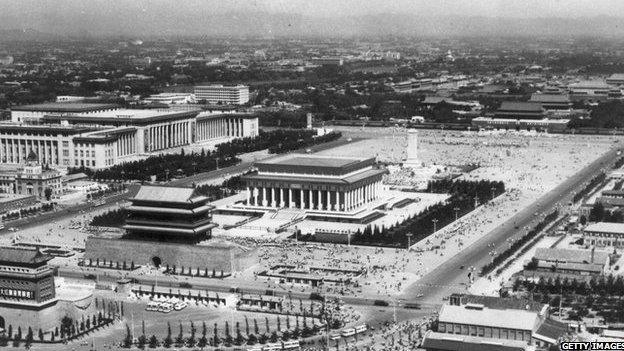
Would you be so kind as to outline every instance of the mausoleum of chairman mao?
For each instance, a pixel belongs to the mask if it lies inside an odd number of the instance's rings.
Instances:
[[[382,176],[386,170],[376,168],[374,158],[344,158],[315,156],[298,154],[291,154],[256,163],[257,172],[243,176],[247,189],[246,205],[265,208],[295,208],[308,210],[350,212],[378,198],[381,187]]]

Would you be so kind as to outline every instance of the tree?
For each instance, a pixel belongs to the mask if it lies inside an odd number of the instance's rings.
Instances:
[[[247,344],[250,345],[254,345],[258,342],[257,338],[255,334],[249,334],[248,337]]]
[[[217,346],[220,342],[220,340],[218,336],[218,327],[217,323],[214,323],[214,328],[213,341],[213,345]]]
[[[167,335],[163,342],[163,346],[166,348],[170,348],[173,342],[172,337],[172,333],[171,326],[170,322],[167,322]]]
[[[177,337],[176,338],[175,343],[176,347],[181,347],[184,345],[183,328],[181,322],[179,324],[179,333]]]
[[[149,340],[149,345],[148,343],[149,348],[155,348],[159,346],[159,343],[157,337],[154,335],[152,335]]]
[[[238,346],[242,345],[244,343],[244,339],[241,333],[240,328],[240,324],[237,320],[236,325],[236,337],[234,343]]]
[[[22,337],[22,335],[21,326],[18,326],[18,328],[17,332],[13,338],[13,347],[19,347],[21,343]]]
[[[195,333],[196,335],[196,329],[193,322],[191,320],[191,334],[189,338],[186,343],[189,348],[193,348],[196,344]]]
[[[138,346],[140,349],[144,349],[146,344],[147,344],[147,338],[145,334],[145,323],[143,319],[142,324],[142,333],[140,337],[138,339]]]
[[[197,344],[198,347],[203,348],[208,344],[207,335],[207,330],[206,323],[204,322],[202,322],[202,335]]]
[[[232,337],[230,331],[229,323],[226,320],[225,325],[225,340],[224,342],[227,347],[231,346],[233,339],[232,341]]]
[[[51,189],[48,187],[47,186],[44,190],[44,194],[46,199],[46,201],[50,201],[52,194],[52,189]]]
[[[25,346],[28,350],[31,346],[34,339],[33,331],[31,327],[29,327],[28,330],[25,342]]]
[[[38,337],[40,341],[43,341],[44,337],[44,336],[43,332],[41,328],[39,328]]]
[[[126,348],[131,348],[133,343],[133,337],[130,328],[128,324],[126,324],[126,335],[123,341],[123,347]]]

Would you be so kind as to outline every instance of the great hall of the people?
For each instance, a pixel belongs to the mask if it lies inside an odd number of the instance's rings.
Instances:
[[[0,162],[6,164],[23,164],[32,150],[40,163],[58,167],[88,167],[94,169],[100,169],[170,149],[194,144],[223,142],[233,138],[258,136],[258,116],[225,108],[221,110],[206,110],[199,105],[179,107],[148,109],[125,109],[113,104],[91,103],[46,103],[42,104],[20,106],[12,108],[10,122],[0,123]]]

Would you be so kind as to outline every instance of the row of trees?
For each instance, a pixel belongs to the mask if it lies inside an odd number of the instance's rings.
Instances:
[[[529,279],[522,279],[518,278],[514,281],[513,290],[517,291],[521,288],[527,291],[540,293],[572,295],[585,296],[589,294],[592,295],[624,297],[624,279],[621,275],[616,276],[612,275],[604,276],[604,275],[591,277],[588,281],[579,281],[575,278],[573,279],[557,277],[553,279],[552,277],[546,279],[541,276],[537,282]]]
[[[593,127],[594,128],[620,128],[624,127],[624,122],[621,117],[624,113],[624,102],[617,100],[613,100],[609,101],[603,102],[592,108],[589,119],[583,118],[575,118],[570,121],[568,125],[571,128]]]
[[[537,282],[518,278],[514,282],[513,291],[523,290],[531,292],[534,300],[549,304],[556,309],[560,306],[573,308],[568,313],[568,319],[580,320],[584,317],[590,317],[590,310],[598,311],[595,313],[605,319],[605,323],[624,323],[624,281],[622,277],[607,276],[593,277],[588,281],[579,281],[575,279],[561,278],[540,278]]]
[[[167,323],[167,335],[161,340],[155,335],[147,336],[143,320],[141,334],[137,339],[137,345],[141,350],[146,347],[153,348],[162,347],[167,348],[176,347],[203,348],[207,346],[222,346],[229,347],[233,345],[240,346],[245,344],[249,345],[262,344],[269,342],[285,341],[313,335],[319,331],[318,326],[307,319],[303,318],[295,317],[295,325],[291,326],[291,319],[287,317],[285,321],[285,329],[282,329],[282,319],[277,315],[276,320],[276,329],[271,331],[268,317],[265,317],[264,331],[259,327],[257,319],[253,318],[253,326],[245,316],[244,329],[240,322],[236,322],[235,326],[232,331],[229,321],[225,321],[223,333],[219,331],[218,323],[214,323],[213,332],[209,335],[206,323],[202,322],[201,330],[199,334],[194,322],[191,321],[189,335],[185,336],[183,325],[179,322],[179,330],[177,335],[174,339],[170,322]],[[123,348],[132,348],[134,339],[130,327],[126,324],[126,335],[122,343]]]
[[[362,232],[357,231],[351,242],[362,245],[388,246],[403,247],[409,242],[408,235],[412,235],[411,242],[416,242],[431,235],[434,231],[442,228],[474,209],[477,205],[485,203],[505,192],[504,182],[494,181],[467,181],[438,180],[430,181],[427,188],[427,192],[450,193],[450,197],[444,202],[430,206],[417,215],[410,217],[405,221],[389,228],[368,227]]]
[[[272,146],[268,148],[269,153],[276,154],[283,153],[299,149],[332,141],[339,139],[343,135],[339,132],[331,132],[321,136],[310,135],[306,130],[302,130],[299,136],[295,135],[289,135]]]
[[[604,205],[600,202],[596,202],[590,211],[588,220],[591,222],[607,222],[624,223],[624,213],[619,209],[613,211],[609,211],[605,209]]]
[[[47,339],[42,329],[39,329],[37,339],[34,338],[33,330],[29,326],[25,337],[23,334],[22,329],[19,325],[15,333],[12,325],[10,323],[4,334],[3,332],[0,336],[0,347],[8,345],[10,340],[13,347],[19,347],[23,341],[24,345],[27,349],[35,342],[47,342],[51,343],[64,341],[72,339],[82,334],[87,333],[98,328],[106,325],[112,322],[112,317],[104,315],[101,311],[86,318],[82,316],[81,320],[74,320],[70,317],[66,316],[61,319],[60,326],[55,327],[54,331],[50,333]]]
[[[601,173],[592,179],[584,188],[574,195],[573,200],[575,203],[581,200],[582,199],[591,192],[591,190],[595,188],[598,184],[600,184],[605,181],[606,177],[606,173],[602,172]]]
[[[493,258],[491,262],[482,267],[481,272],[482,275],[485,275],[489,273],[500,264],[509,258],[525,244],[535,237],[549,224],[555,220],[558,216],[558,210],[555,210],[549,214],[532,229],[524,235],[519,239],[514,242],[509,248]]]
[[[119,228],[123,226],[128,215],[128,211],[124,208],[120,208],[118,209],[110,210],[106,212],[100,214],[93,217],[90,223],[91,226],[116,227]]]
[[[319,137],[315,137],[315,130],[276,130],[267,132],[261,130],[257,137],[251,137],[236,139],[226,143],[219,144],[215,150],[207,152],[203,149],[198,153],[194,152],[187,155],[183,150],[178,154],[163,154],[132,162],[115,165],[106,169],[93,171],[87,168],[78,168],[70,169],[69,174],[82,172],[97,180],[130,180],[149,181],[152,176],[165,181],[175,177],[183,177],[234,165],[241,161],[235,156],[245,153],[267,149],[272,153],[281,153],[316,144],[331,141],[340,138],[341,133],[332,133]]]
[[[38,207],[23,208],[18,211],[10,212],[5,215],[3,219],[6,220],[12,220],[22,218],[36,214],[42,212],[48,212],[54,210],[54,204],[50,203],[45,203]]]

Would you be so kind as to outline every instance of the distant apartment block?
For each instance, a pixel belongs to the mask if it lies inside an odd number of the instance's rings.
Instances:
[[[249,87],[242,85],[231,86],[217,85],[210,85],[206,86],[195,86],[194,91],[195,97],[198,102],[204,100],[211,104],[231,104],[242,105],[249,102]]]
[[[344,63],[344,59],[339,57],[321,57],[319,58],[313,58],[311,59],[311,63],[315,65],[322,65],[329,66],[333,65],[338,66],[342,66]]]

